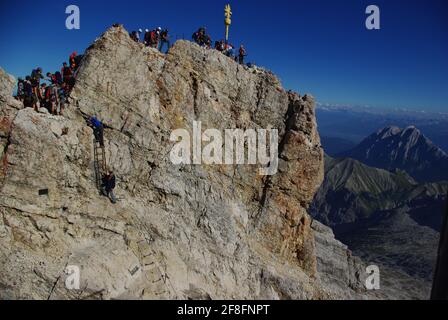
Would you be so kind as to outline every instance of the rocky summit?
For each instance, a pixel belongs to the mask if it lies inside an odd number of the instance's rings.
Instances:
[[[134,42],[123,27],[113,27],[105,33],[85,52],[64,117],[33,111],[11,97],[15,80],[0,70],[1,161],[0,191],[0,299],[321,299],[366,298],[361,262],[353,258],[347,248],[335,240],[331,230],[312,222],[307,210],[323,179],[324,159],[316,124],[313,98],[285,91],[276,77],[264,69],[240,65],[215,50],[208,50],[186,41],[177,41],[167,55]],[[279,129],[279,157],[278,174],[271,176],[260,176],[255,165],[173,165],[169,156],[173,143],[169,138],[174,129],[192,130],[193,121],[200,121],[204,129]],[[94,114],[105,123],[105,146],[107,163],[116,173],[118,203],[114,205],[105,197],[101,196],[95,183],[94,134],[84,119]],[[67,286],[67,269],[79,268],[80,289]]]

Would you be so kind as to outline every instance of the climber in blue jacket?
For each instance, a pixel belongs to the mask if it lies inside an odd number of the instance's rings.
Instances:
[[[93,128],[96,141],[99,142],[101,147],[104,147],[104,127],[101,121],[96,118],[97,117],[92,117],[90,120],[91,125]]]

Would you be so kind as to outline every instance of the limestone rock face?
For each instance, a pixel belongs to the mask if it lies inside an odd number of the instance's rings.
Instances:
[[[7,150],[9,143],[9,135],[11,130],[11,126],[16,114],[17,110],[24,107],[23,105],[12,97],[13,90],[15,83],[15,79],[11,76],[7,74],[4,70],[0,68],[0,158],[5,163],[7,162],[7,158],[5,154]]]
[[[316,254],[318,262],[318,273],[325,287],[339,295],[344,295],[347,284],[350,289],[356,292],[362,292],[366,281],[366,275],[364,266],[362,262],[359,258],[353,256],[349,251],[347,246],[336,240],[333,231],[328,227],[313,219],[312,228],[314,230],[316,245]]]
[[[0,183],[0,298],[65,299],[75,298],[86,299],[307,299],[359,297],[344,279],[338,285],[337,289],[322,282],[316,257],[315,235],[307,209],[323,179],[323,155],[315,119],[313,98],[285,91],[276,77],[268,71],[242,66],[214,50],[207,50],[187,41],[178,41],[167,55],[133,42],[122,27],[107,30],[86,52],[64,117],[36,113],[30,109],[19,109],[11,96],[13,81],[1,71],[0,94],[2,123],[9,123],[1,132],[3,146]],[[260,176],[257,165],[174,165],[169,157],[175,143],[169,140],[174,129],[192,130],[194,121],[201,122],[203,131],[207,129],[277,129],[279,137],[279,156],[278,173],[272,176]],[[106,125],[105,134],[107,163],[116,173],[118,202],[115,206],[99,194],[95,184],[93,134],[82,116],[97,115]],[[66,285],[71,276],[65,273],[67,267],[78,267],[80,272],[80,289],[69,290]]]

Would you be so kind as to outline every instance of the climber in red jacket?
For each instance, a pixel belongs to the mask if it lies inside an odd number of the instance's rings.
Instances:
[[[63,69],[62,67],[61,71],[63,78],[63,82],[66,83],[68,90],[70,91],[73,85],[73,70],[68,66],[66,62],[63,63]]]
[[[69,58],[70,67],[73,71],[74,70],[77,68],[76,60],[75,58],[77,57],[77,53],[76,51],[72,53]]]

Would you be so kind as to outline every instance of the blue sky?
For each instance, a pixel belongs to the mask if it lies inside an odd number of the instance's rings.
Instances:
[[[123,23],[129,31],[141,28],[168,27],[173,38],[184,36],[189,39],[194,30],[203,25],[207,26],[213,39],[222,38],[224,33],[223,18],[224,5],[230,1],[234,13],[230,40],[236,45],[244,43],[249,54],[248,59],[271,70],[280,77],[285,87],[300,92],[313,94],[319,102],[346,105],[367,105],[385,108],[406,108],[430,111],[448,111],[448,0],[277,0],[151,1],[147,0],[109,1],[104,0],[40,1],[23,0],[19,1],[0,1],[0,35],[2,42],[0,53],[0,66],[15,76],[24,76],[39,65],[45,72],[57,70],[72,51],[82,52],[102,33],[115,22]],[[381,10],[381,31],[370,31],[365,28],[365,9],[370,4],[377,4]],[[81,13],[81,30],[70,30],[65,29],[65,7],[71,4],[79,5]]]

